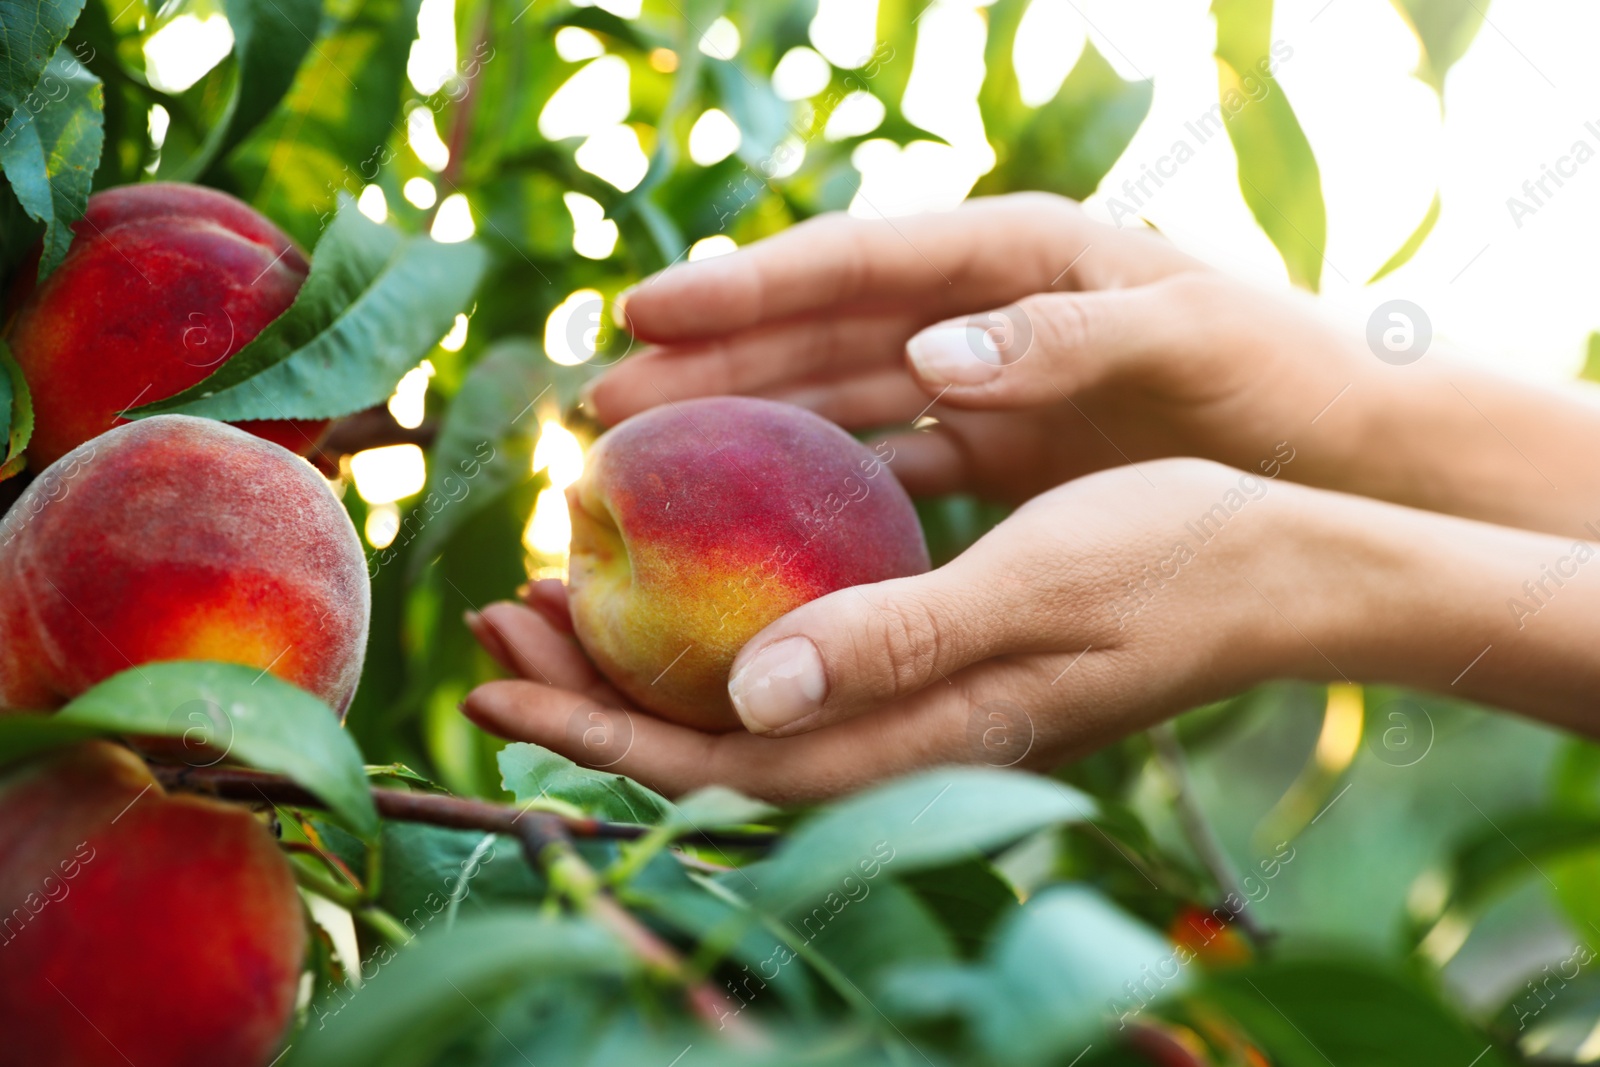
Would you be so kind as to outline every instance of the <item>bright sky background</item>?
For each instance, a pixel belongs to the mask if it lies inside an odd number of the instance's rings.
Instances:
[[[1382,301],[1404,296],[1428,311],[1437,334],[1462,352],[1532,376],[1567,378],[1581,363],[1586,338],[1599,325],[1600,259],[1589,252],[1600,222],[1600,158],[1587,165],[1544,207],[1517,227],[1505,202],[1583,138],[1600,151],[1600,135],[1584,128],[1600,116],[1600,68],[1589,53],[1600,36],[1600,6],[1586,0],[1495,0],[1470,53],[1450,72],[1443,118],[1433,92],[1410,75],[1419,57],[1416,42],[1388,0],[1278,0],[1273,37],[1294,50],[1277,72],[1318,156],[1330,218],[1323,292],[1358,325]],[[1051,96],[1089,36],[1123,76],[1154,78],[1154,103],[1144,126],[1089,206],[1106,218],[1104,197],[1164,154],[1190,121],[1217,100],[1209,0],[1033,0],[1016,58],[1025,95],[1034,102]],[[939,0],[922,19],[905,112],[953,145],[868,143],[855,157],[864,177],[854,213],[892,215],[953,207],[993,162],[974,100],[981,77],[985,24],[977,0]],[[1184,247],[1232,271],[1275,284],[1286,279],[1281,261],[1242,203],[1231,145],[1220,137],[1207,142],[1143,209],[1147,218]],[[564,56],[590,60],[540,118],[551,135],[584,136],[579,163],[625,189],[641,180],[645,161],[627,116],[627,67],[582,31],[568,30],[560,43]],[[181,17],[148,48],[158,82],[181,85],[220,59],[230,40],[220,18]],[[841,65],[857,62],[871,50],[876,0],[821,0],[811,36],[818,51]],[[421,90],[433,91],[454,67],[453,0],[424,0],[409,73]],[[1443,190],[1444,212],[1430,240],[1412,263],[1371,289],[1363,284],[1421,220],[1436,187]],[[616,229],[587,203],[573,202],[581,253],[603,259],[613,249]],[[737,147],[737,133],[719,112],[697,125],[692,156],[713,162]],[[710,26],[702,49],[722,55],[740,45],[736,30]],[[807,55],[793,56],[785,97],[806,91]],[[435,169],[442,146],[428,130],[417,147]],[[626,18],[638,14],[638,0],[596,0]]]
[[[1430,315],[1439,344],[1521,375],[1549,379],[1570,378],[1581,364],[1587,338],[1600,324],[1600,257],[1592,252],[1600,224],[1600,157],[1586,164],[1519,228],[1506,203],[1582,140],[1600,154],[1600,70],[1591,53],[1600,35],[1600,5],[1587,0],[1495,0],[1469,54],[1449,72],[1443,113],[1432,91],[1410,75],[1419,60],[1416,40],[1388,0],[1277,0],[1273,39],[1293,50],[1276,72],[1318,156],[1329,220],[1323,291],[1329,306],[1359,329],[1376,306],[1396,297],[1414,301]],[[1088,207],[1109,222],[1106,199],[1155,161],[1218,99],[1210,0],[1033,0],[1014,56],[1025,98],[1034,104],[1051,98],[1089,37],[1123,77],[1154,79],[1152,112]],[[994,161],[976,105],[986,27],[981,0],[937,0],[921,21],[904,112],[951,144],[868,142],[853,157],[863,177],[853,214],[895,216],[956,206]],[[1226,269],[1271,285],[1287,285],[1283,264],[1241,199],[1231,143],[1219,136],[1208,141],[1140,210],[1180,246]],[[625,190],[641,181],[647,164],[629,115],[629,68],[586,31],[568,28],[556,41],[564,58],[585,62],[539,116],[548,137],[583,137],[578,164]],[[154,82],[174,89],[192,83],[225,55],[232,39],[224,20],[179,15],[146,48]],[[810,33],[816,52],[841,65],[859,65],[872,50],[877,0],[822,0]],[[454,0],[424,0],[408,73],[419,92],[434,92],[455,69]],[[598,260],[613,254],[618,230],[597,201],[574,193],[565,198],[576,227],[575,251]],[[1415,260],[1373,287],[1363,284],[1422,220],[1436,188],[1443,191],[1442,218]],[[711,111],[694,124],[689,156],[707,166],[738,148],[738,130],[721,112]],[[780,96],[798,100],[821,90],[827,72],[814,53],[803,48],[785,58],[776,81]],[[449,156],[425,109],[417,109],[409,130],[418,157],[437,172]],[[469,205],[457,194],[442,205],[436,237],[461,240],[473,232]],[[737,28],[719,19],[699,44],[710,55],[731,55],[741,46]],[[871,99],[857,101],[829,129],[875,123],[882,111]],[[692,258],[729,252],[733,243],[721,236],[697,245]],[[405,193],[414,203],[433,202],[432,183],[414,178]],[[625,18],[638,16],[638,0],[592,0]],[[361,206],[376,218],[384,207],[375,189]],[[590,352],[551,352],[561,362],[581,362]]]
[[[1443,119],[1433,92],[1410,75],[1419,58],[1415,38],[1387,0],[1278,0],[1273,37],[1294,49],[1277,73],[1318,157],[1330,221],[1323,294],[1358,326],[1383,301],[1404,296],[1425,308],[1439,335],[1461,352],[1534,377],[1569,378],[1581,364],[1588,333],[1600,326],[1600,259],[1591,251],[1600,222],[1600,158],[1584,167],[1545,207],[1516,227],[1505,201],[1583,137],[1600,151],[1600,134],[1584,130],[1585,121],[1600,121],[1600,68],[1593,62],[1592,45],[1600,36],[1600,5],[1573,0],[1496,0],[1471,51],[1449,74]],[[1155,79],[1151,115],[1089,206],[1105,219],[1104,198],[1165,153],[1190,121],[1216,101],[1215,29],[1205,0],[1034,0],[1016,58],[1025,93],[1032,102],[1048,98],[1075,60],[1086,34],[1124,77]],[[905,107],[908,116],[952,141],[954,150],[928,144],[868,157],[863,189],[872,205],[887,214],[949,205],[991,161],[973,102],[984,34],[977,3],[942,2],[922,20],[917,62]],[[1234,272],[1274,284],[1287,284],[1281,260],[1241,200],[1231,143],[1215,137],[1146,204],[1145,217],[1185,248]],[[1364,284],[1421,220],[1437,187],[1443,189],[1443,212],[1434,233],[1413,262],[1371,288]],[[871,18],[872,0],[822,0],[822,16],[839,24]],[[831,26],[819,41],[849,35]]]

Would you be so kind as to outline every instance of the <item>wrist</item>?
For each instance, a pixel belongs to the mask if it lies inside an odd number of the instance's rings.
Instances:
[[[1600,409],[1579,388],[1555,388],[1505,377],[1437,357],[1408,366],[1376,368],[1365,407],[1365,443],[1357,491],[1413,507],[1495,523],[1577,537],[1600,538],[1589,526],[1600,526],[1600,471],[1589,461],[1588,447],[1600,429]]]
[[[1296,487],[1293,515],[1283,517],[1275,572],[1299,577],[1277,580],[1284,602],[1264,612],[1264,645],[1275,650],[1274,675],[1320,680],[1396,684],[1516,710],[1562,725],[1594,729],[1586,723],[1600,673],[1600,545]]]

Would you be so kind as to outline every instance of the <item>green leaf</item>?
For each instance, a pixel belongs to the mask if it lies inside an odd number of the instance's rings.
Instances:
[[[8,121],[15,110],[22,106],[39,82],[47,66],[84,8],[84,0],[0,0],[0,122]]]
[[[25,451],[34,429],[34,413],[29,386],[21,369],[4,341],[0,339],[0,369],[4,369],[9,399],[5,438],[5,455],[0,467],[0,481],[21,472],[25,465]]]
[[[175,180],[197,180],[262,122],[287,93],[320,25],[322,0],[223,0],[223,8],[234,36],[234,87],[225,107],[197,151],[169,176]],[[169,177],[164,166],[162,177]]]
[[[1094,192],[1101,180],[1120,157],[1148,113],[1153,94],[1151,81],[1128,81],[1121,78],[1090,41],[1085,43],[1083,53],[1054,98],[1033,112],[1012,140],[998,144],[999,162],[981,191],[996,192],[1030,189],[1049,191],[1080,200]]]
[[[360,755],[332,710],[311,694],[262,671],[236,664],[192,661],[168,661],[137,666],[96,685],[49,718],[26,715],[0,716],[0,761],[14,758],[54,729],[65,742],[85,733],[181,738],[192,765],[209,766],[228,758],[261,770],[283,774],[317,796],[355,832],[370,836],[379,826]]]
[[[1444,874],[1444,893],[1426,914],[1414,914],[1413,938],[1427,955],[1441,963],[1460,947],[1459,931],[1463,931],[1498,897],[1525,880],[1543,878],[1542,865],[1579,857],[1600,847],[1600,813],[1577,811],[1535,810],[1500,817],[1456,842]]]
[[[637,25],[596,8],[577,8],[550,18],[542,27],[538,22],[540,6],[525,12],[526,4],[509,4],[496,0],[459,1],[456,20],[461,27],[485,26],[487,33],[484,44],[464,41],[460,49],[462,82],[444,87],[440,96],[458,101],[470,82],[477,104],[464,112],[459,105],[442,111],[439,122],[470,121],[467,141],[471,147],[460,164],[464,179],[474,185],[506,177],[512,161],[520,161],[551,145],[538,128],[538,119],[548,100],[582,65],[562,60],[553,43],[558,26],[568,23],[599,30],[619,42],[627,40],[612,33],[633,35]]]
[[[725,786],[712,785],[696,790],[673,803],[667,825],[680,829],[700,830],[747,825],[759,822],[776,813],[778,809],[767,803],[753,799]]]
[[[791,105],[778,97],[771,87],[771,79],[752,73],[736,61],[711,60],[705,64],[711,74],[721,105],[740,130],[741,140],[737,152],[738,158],[755,170],[757,180],[763,180],[772,169],[774,149],[790,134]]]
[[[1584,366],[1580,372],[1580,377],[1586,380],[1600,382],[1600,331],[1591,333],[1588,341]]]
[[[1067,1062],[1106,1027],[1106,1018],[1139,1009],[1141,1001],[1130,997],[1129,987],[1141,989],[1145,999],[1170,996],[1186,988],[1187,980],[1170,942],[1085,886],[1069,885],[1049,888],[1025,904],[1000,930],[993,951],[982,965],[907,969],[890,979],[885,997],[891,1005],[910,1016],[964,1018],[973,1034],[997,1063]]]
[[[831,806],[804,821],[772,859],[755,866],[751,877],[761,888],[751,899],[760,908],[777,916],[811,908],[841,885],[846,877],[859,878],[869,869],[887,868],[897,877],[969,857],[973,852],[1000,847],[1049,825],[1086,820],[1095,814],[1095,801],[1071,787],[1032,775],[986,769],[942,768],[910,776]]]
[[[869,882],[858,879],[842,889],[836,897],[789,921],[789,929],[868,997],[876,997],[889,970],[904,967],[916,969],[954,964],[957,952],[949,935],[917,894],[888,877]]]
[[[975,958],[981,955],[1002,922],[1020,906],[1017,894],[985,859],[975,858],[951,866],[914,872],[902,881],[917,894],[950,934],[963,956]]]
[[[877,7],[876,34],[878,45],[870,59],[853,73],[866,77],[874,94],[884,102],[888,111],[899,113],[913,66],[918,27],[921,17],[930,4],[930,0],[879,0]]]
[[[484,1026],[485,1015],[520,986],[546,978],[573,984],[598,976],[625,976],[636,967],[612,935],[584,921],[509,912],[464,918],[452,928],[421,939],[405,950],[382,948],[376,954],[377,977],[331,1006],[323,1015],[309,1020],[286,1063],[295,1067],[381,1063],[397,1067],[447,1061],[436,1059],[461,1035]]]
[[[1216,18],[1220,100],[1224,123],[1236,151],[1241,191],[1254,216],[1283,258],[1292,282],[1315,292],[1319,286],[1326,242],[1326,214],[1318,166],[1310,145],[1283,90],[1271,73],[1278,58],[1270,37],[1273,0],[1214,0],[1212,10]]]
[[[309,245],[338,209],[341,194],[355,196],[397,155],[390,142],[405,135],[399,108],[407,93],[405,70],[412,42],[416,37],[419,0],[355,0],[337,5],[338,12],[325,19],[309,59],[302,64],[288,94],[272,112],[225,160],[227,176],[244,197],[303,244]]]
[[[1384,1067],[1415,1067],[1420,1064],[1470,1064],[1474,1067],[1507,1067],[1508,1059],[1412,981],[1374,965],[1351,962],[1303,960],[1266,963],[1212,973],[1198,997],[1219,1006],[1241,1024],[1271,1062],[1286,1067],[1327,1067],[1328,1063]]]
[[[991,142],[1001,144],[1010,142],[1031,110],[1023,102],[1013,59],[1017,32],[1032,0],[997,0],[984,11],[988,26],[984,55],[985,75],[979,92],[978,101],[986,132]]]
[[[1421,47],[1421,55],[1415,76],[1433,88],[1442,100],[1444,80],[1451,66],[1464,56],[1484,21],[1490,0],[1392,0],[1394,6],[1411,26]]]
[[[741,898],[719,886],[687,874],[680,863],[668,854],[659,853],[619,891],[629,905],[645,912],[676,931],[701,943],[700,954],[704,959],[713,948],[718,958],[726,956],[748,969],[735,980],[749,985],[745,996],[762,992],[767,986],[803,1016],[815,1012],[815,983],[807,968],[794,962],[796,953],[755,915]],[[788,936],[788,928],[779,928],[778,932]]]
[[[104,96],[102,83],[63,47],[51,59],[34,93],[13,114],[0,133],[0,166],[26,214],[45,225],[44,246],[37,271],[41,280],[50,273],[66,255],[73,238],[72,224],[82,218],[100,157],[104,132]]]
[[[506,746],[498,756],[504,787],[523,803],[550,798],[569,803],[596,817],[635,824],[654,825],[664,820],[670,813],[671,805],[665,798],[625,777],[585,768],[564,757],[531,743],[517,743]]]
[[[1378,270],[1366,283],[1371,285],[1400,267],[1410,260],[1420,248],[1430,234],[1438,220],[1441,211],[1442,201],[1440,193],[1436,192],[1429,208],[1420,224],[1404,243]]]
[[[11,367],[14,361],[10,360],[3,347],[3,342],[0,342],[0,361],[4,361],[5,373],[0,373],[0,439],[9,442],[11,424],[13,416],[13,406],[14,388]]]
[[[379,905],[399,919],[414,936],[433,929],[447,929],[460,919],[501,903],[537,904],[545,889],[523,858],[520,845],[515,839],[477,831],[457,830],[412,823],[385,822],[382,833],[382,875]]]
[[[228,421],[337,418],[384,402],[399,381],[453,325],[455,316],[466,309],[487,262],[482,249],[472,242],[445,245],[421,236],[404,237],[393,228],[371,222],[351,206],[342,211],[317,246],[309,274],[293,305],[205,380],[171,397],[130,411],[133,418],[174,412]]]

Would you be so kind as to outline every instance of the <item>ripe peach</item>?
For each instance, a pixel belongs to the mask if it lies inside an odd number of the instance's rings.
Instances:
[[[138,757],[109,742],[92,740],[31,763],[0,781],[0,1034],[0,1067],[213,1067],[263,1067],[271,1061],[293,1015],[307,939],[304,915],[290,866],[263,825],[244,809],[198,797],[165,795]]]
[[[705,729],[729,729],[739,724],[727,693],[729,668],[742,645],[767,624],[811,599],[844,587],[921,573],[929,567],[928,554],[911,501],[882,458],[834,425],[801,408],[762,399],[718,396],[659,407],[626,420],[598,439],[581,479],[567,492],[573,527],[570,562],[571,612],[576,635],[598,667],[634,702],[666,718]]]
[[[279,446],[212,419],[162,415],[113,429],[70,453],[39,475],[0,524],[0,707],[39,708],[59,705],[112,674],[149,662],[176,659],[222,660],[261,668],[313,692],[342,714],[360,680],[371,594],[362,547],[343,507],[310,464]]]
[[[66,258],[41,286],[35,284],[36,269],[25,267],[19,274],[8,341],[32,391],[36,423],[28,452],[31,468],[40,470],[80,444],[121,422],[119,412],[173,395],[205,378],[291,305],[309,269],[305,256],[283,232],[246,204],[217,190],[177,183],[151,183],[110,188],[91,196]],[[273,420],[241,424],[245,429],[299,452],[310,452],[327,422]]]

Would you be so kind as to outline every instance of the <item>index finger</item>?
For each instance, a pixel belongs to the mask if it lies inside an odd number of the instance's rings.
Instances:
[[[641,283],[619,303],[619,313],[636,337],[661,344],[708,338],[822,309],[915,303],[929,321],[1008,303],[1025,295],[1052,288],[1092,288],[1140,284],[1197,264],[1161,239],[1093,222],[1071,201],[1042,194],[1017,194],[973,200],[950,212],[895,219],[858,219],[839,214],[820,216],[726,256],[673,266]]]

